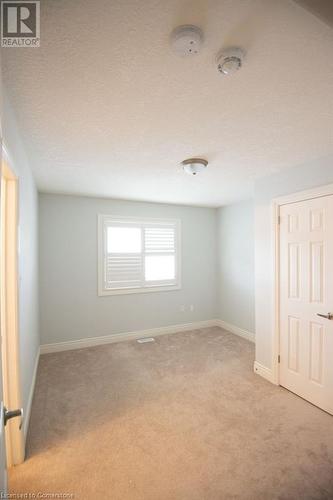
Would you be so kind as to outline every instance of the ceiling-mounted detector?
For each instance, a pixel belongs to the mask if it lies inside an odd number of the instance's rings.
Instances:
[[[182,161],[181,164],[185,172],[191,175],[195,175],[200,172],[207,168],[208,162],[207,160],[200,158],[192,158]]]
[[[245,55],[243,50],[237,47],[231,47],[222,50],[218,55],[216,59],[217,68],[220,73],[224,75],[231,75],[235,73],[242,67],[243,61]]]
[[[170,36],[170,43],[173,50],[177,55],[182,56],[189,56],[196,55],[199,51],[202,45],[203,41],[203,34],[202,30],[198,27],[193,25],[183,25],[175,28],[172,32]]]

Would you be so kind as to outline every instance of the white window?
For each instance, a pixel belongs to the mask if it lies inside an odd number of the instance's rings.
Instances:
[[[172,219],[140,219],[125,217],[118,217],[106,215],[99,215],[99,282],[98,291],[100,295],[124,294],[179,289],[180,287],[180,221]]]

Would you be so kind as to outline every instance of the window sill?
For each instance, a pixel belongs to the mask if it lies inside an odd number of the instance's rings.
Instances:
[[[152,293],[169,291],[180,290],[182,285],[178,285],[158,286],[139,288],[129,288],[109,290],[98,290],[98,296],[122,295],[142,293]]]

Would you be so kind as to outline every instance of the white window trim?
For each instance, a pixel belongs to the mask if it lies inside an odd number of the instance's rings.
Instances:
[[[152,218],[138,218],[134,217],[105,214],[99,214],[98,217],[98,296],[123,295],[138,293],[145,293],[171,291],[181,289],[181,221],[178,219]],[[127,288],[110,290],[104,289],[104,264],[105,260],[104,235],[104,229],[105,225],[108,221],[115,223],[123,223],[125,222],[137,224],[172,224],[175,226],[176,242],[176,257],[175,261],[176,269],[176,283],[171,285],[164,285],[158,284],[147,287],[135,288]]]

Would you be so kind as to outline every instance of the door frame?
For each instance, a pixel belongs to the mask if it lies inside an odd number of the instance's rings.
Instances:
[[[273,318],[273,323],[272,327],[273,331],[272,374],[272,382],[280,386],[280,372],[279,367],[280,345],[280,207],[284,205],[305,201],[322,197],[333,195],[333,184],[327,184],[308,190],[296,192],[292,194],[273,199],[271,204],[272,224],[272,249],[273,297],[273,305],[274,309]]]
[[[19,273],[18,264],[19,242],[19,216],[18,177],[15,168],[5,147],[2,146],[1,179],[2,187],[5,187],[5,191],[1,193],[1,208],[6,207],[6,211],[11,213],[14,217],[6,217],[6,226],[1,228],[1,235],[6,243],[5,248],[7,255],[1,257],[1,273],[5,281],[5,287],[1,287],[1,308],[5,308],[4,318],[1,314],[1,330],[3,351],[2,356],[3,364],[2,371],[4,404],[9,409],[22,408],[22,402],[20,368],[19,314]],[[25,441],[23,425],[20,428],[20,419],[13,419],[8,422],[5,431],[7,463],[7,467],[23,463],[25,454]],[[1,236],[1,246],[3,241]]]

